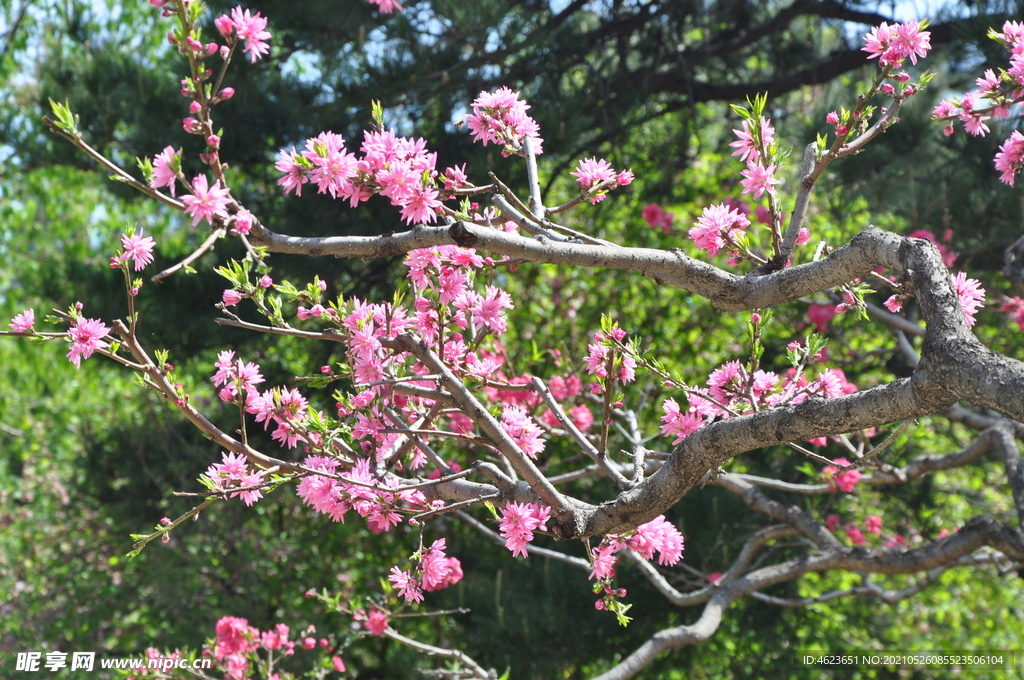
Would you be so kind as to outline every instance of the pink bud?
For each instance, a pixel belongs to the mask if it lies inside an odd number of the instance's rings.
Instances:
[[[266,289],[273,285],[273,279],[268,275],[264,275],[259,279],[258,286],[262,289]]]
[[[235,27],[233,22],[228,15],[222,15],[214,20],[215,25],[219,32],[226,38],[230,38],[232,36]]]
[[[232,289],[227,289],[223,292],[222,299],[223,303],[228,306],[233,306],[239,303],[244,297],[238,292]]]
[[[175,37],[173,32],[169,33],[168,34],[167,39],[168,43],[172,45],[176,45],[177,41]]]
[[[206,45],[203,50],[203,56],[211,56],[219,51],[219,47],[216,43],[212,42]]]
[[[226,87],[221,89],[217,96],[219,99],[226,100],[231,98],[234,96],[235,92],[234,88],[230,87]]]
[[[307,650],[315,648],[316,644],[316,640],[311,637],[306,637],[302,642],[302,647]]]
[[[186,43],[189,48],[194,51],[202,51],[203,47],[198,41],[191,37],[186,37]]]
[[[167,517],[163,517],[160,521],[162,525],[167,525],[171,523],[171,520]]]
[[[325,292],[327,287],[327,286],[326,282],[322,280],[317,280],[317,284],[321,292]]]
[[[755,312],[756,313],[752,313],[751,318],[752,322],[756,324],[761,322],[762,318],[760,314]]]
[[[170,540],[170,536],[169,533],[164,533],[162,537],[162,542],[166,544],[167,542],[168,544]]]
[[[226,59],[229,53],[230,53],[230,49],[226,46],[221,46],[220,49],[220,55],[222,59]]]
[[[198,101],[192,101],[189,106],[190,113],[195,114],[199,113],[202,108]]]
[[[220,141],[220,137],[216,135],[209,135],[206,139],[208,146],[216,148],[218,146]]]

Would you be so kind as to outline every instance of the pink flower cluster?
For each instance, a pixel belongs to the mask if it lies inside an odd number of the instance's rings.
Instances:
[[[231,10],[231,16],[222,15],[215,20],[215,24],[222,35],[231,45],[238,40],[245,40],[243,52],[249,55],[251,62],[255,62],[262,56],[269,52],[269,45],[267,41],[271,38],[271,33],[266,30],[268,20],[261,16],[258,11],[254,16],[248,9],[244,10],[240,7],[236,7]]]
[[[445,555],[446,539],[437,539],[423,554],[418,556],[418,568],[411,571],[403,571],[396,566],[391,569],[389,579],[404,599],[408,602],[419,602],[423,600],[423,591],[429,592],[445,588],[458,582],[464,577],[459,560]],[[386,618],[383,625],[386,627]]]
[[[1024,299],[1014,296],[1001,305],[1001,311],[1005,313],[1016,322],[1020,330],[1024,331]],[[27,310],[28,313],[33,310]],[[13,323],[11,328],[14,328]]]
[[[609,579],[614,577],[614,567],[617,553],[628,547],[647,560],[653,559],[655,553],[659,553],[659,565],[670,566],[676,564],[681,558],[684,546],[684,538],[675,526],[666,520],[663,514],[654,519],[637,527],[635,531],[629,534],[615,534],[606,536],[598,547],[593,549],[591,555],[593,567],[589,579]]]
[[[533,153],[540,155],[543,151],[543,144],[536,121],[525,112],[531,107],[519,98],[519,94],[506,87],[502,87],[493,93],[483,92],[472,102],[473,113],[467,116],[468,127],[473,134],[473,141],[482,141],[484,146],[490,143],[506,146],[502,154],[508,156],[508,149],[520,151],[526,137],[530,137]]]
[[[727,418],[735,414],[749,413],[757,409],[768,408],[784,404],[799,404],[811,396],[834,398],[857,391],[856,386],[849,382],[841,369],[825,369],[812,382],[802,373],[794,380],[796,369],[791,368],[787,375],[781,376],[772,371],[757,370],[751,373],[738,361],[732,361],[724,364],[712,372],[707,381],[707,388],[688,393],[689,407],[685,412],[674,399],[667,399],[662,403],[663,412],[661,430],[663,435],[674,436],[673,445],[678,444],[695,431],[710,423],[717,417]]]
[[[266,431],[272,422],[278,426],[270,436],[282,446],[293,448],[301,441],[311,445],[321,445],[319,433],[308,432],[305,426],[310,416],[308,402],[297,389],[275,388],[260,393],[253,387],[263,381],[258,364],[234,362],[232,358],[233,353],[229,351],[219,354],[218,370],[213,379],[217,386],[225,385],[218,395],[224,400],[234,400],[237,391],[245,391],[244,405],[246,412],[254,415],[257,423],[263,423]]]
[[[630,184],[634,178],[633,172],[626,170],[616,173],[610,164],[604,159],[590,158],[579,161],[576,170],[570,173],[581,185],[582,190],[585,194],[599,184],[606,183],[610,189],[615,184],[622,186]],[[606,192],[602,190],[588,197],[592,205],[604,200]]]
[[[535,531],[546,529],[546,523],[550,516],[550,508],[532,503],[519,503],[514,501],[499,510],[501,517],[499,527],[501,535],[505,540],[505,546],[512,552],[514,557],[527,557],[526,545],[533,540]]]
[[[1000,147],[994,159],[995,167],[1000,173],[1000,180],[1010,186],[1014,186],[1016,176],[1024,165],[1024,135],[1015,129]]]
[[[1012,106],[1020,103],[1024,93],[1024,24],[1013,21],[1006,21],[1001,32],[992,32],[991,35],[1010,51],[1009,69],[1000,69],[998,74],[991,69],[986,70],[983,77],[976,79],[978,91],[965,94],[961,97],[941,101],[932,112],[933,118],[947,122],[943,132],[948,136],[954,133],[954,121],[959,118],[968,134],[982,137],[990,131],[985,122],[993,116],[1002,119],[1010,116]],[[1021,170],[1024,153],[1024,137],[1016,129],[1003,143],[994,159],[995,167],[1000,173],[1000,180],[1010,186],[1014,185],[1017,173]]]
[[[880,66],[900,67],[905,59],[909,57],[912,63],[916,65],[917,59],[926,57],[930,47],[930,32],[921,30],[924,24],[917,22],[910,22],[890,25],[883,22],[864,36],[865,47],[861,50],[869,53],[869,59],[878,58]]]
[[[102,321],[78,316],[68,330],[68,335],[72,342],[70,350],[66,356],[80,370],[81,359],[87,359],[96,351],[105,349],[110,345],[102,339],[112,331]]]
[[[371,471],[369,458],[360,458],[353,467],[339,478],[337,470],[341,463],[336,458],[314,455],[306,458],[303,464],[305,468],[332,476],[309,474],[298,483],[297,492],[301,499],[316,511],[326,514],[334,521],[343,521],[347,512],[353,508],[367,523],[368,527],[375,533],[387,531],[399,524],[402,519],[398,511],[401,505],[422,512],[430,507],[422,493],[416,489],[400,490],[394,477],[377,478]]]
[[[426,152],[426,142],[422,139],[398,137],[390,130],[382,132],[365,131],[361,158],[347,151],[343,137],[332,132],[325,132],[308,140],[302,152],[282,150],[274,167],[285,175],[277,181],[286,191],[301,195],[301,186],[308,182],[316,183],[319,193],[330,193],[333,198],[343,197],[354,207],[377,193],[390,199],[392,204],[402,208],[401,215],[407,224],[427,224],[437,219],[435,211],[441,207],[438,190],[435,186],[437,154]]]
[[[976,279],[968,278],[964,272],[959,272],[954,276],[950,276],[954,291],[957,295],[960,306],[966,318],[968,327],[972,327],[975,323],[975,313],[984,305],[985,295],[985,290]]]
[[[239,617],[223,617],[215,624],[216,640],[213,651],[216,661],[222,666],[230,680],[241,680],[249,677],[249,655],[262,648],[279,652],[285,656],[292,656],[295,652],[295,641],[289,640],[290,628],[282,623],[277,624],[274,628],[261,633],[257,628],[249,625],[247,620]]]
[[[243,502],[250,507],[263,496],[260,488],[266,471],[250,471],[245,456],[238,454],[231,454],[224,452],[222,456],[222,462],[211,465],[207,470],[205,474],[212,484],[212,490],[223,493],[231,490],[230,498],[240,497]],[[231,491],[234,487],[241,490]]]
[[[35,321],[35,314],[34,309],[30,308],[13,317],[9,325],[13,332],[20,333],[27,333],[32,332]]]
[[[731,249],[735,249],[737,239],[742,230],[750,225],[749,219],[737,209],[730,207],[723,203],[705,208],[695,227],[691,228],[688,234],[698,248],[707,251],[708,255],[713,257],[721,250],[727,247]]]
[[[851,463],[846,458],[840,457],[833,460],[835,465],[825,466],[822,471],[823,476],[829,483],[834,490],[839,490],[847,493],[851,493],[862,478],[862,473],[858,470],[849,470],[840,472],[840,468],[850,467]]]
[[[502,420],[500,424],[502,428],[515,442],[518,447],[532,459],[536,459],[537,454],[543,451],[546,443],[541,438],[542,431],[525,409],[518,405],[513,404],[503,406]]]
[[[659,205],[654,203],[644,206],[641,217],[653,228],[661,228],[663,232],[668,233],[671,228],[675,215],[666,211]]]
[[[625,384],[635,381],[636,361],[633,356],[617,351],[612,343],[612,337],[615,341],[622,342],[626,337],[626,331],[616,326],[611,330],[611,339],[602,332],[595,332],[595,341],[588,346],[588,355],[585,360],[588,374],[600,379],[612,378]]]

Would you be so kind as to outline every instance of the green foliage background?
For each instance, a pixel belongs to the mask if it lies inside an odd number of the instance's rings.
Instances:
[[[358,523],[334,524],[304,508],[290,489],[281,489],[249,510],[237,502],[217,504],[197,522],[129,562],[130,534],[191,507],[175,490],[197,491],[195,479],[220,453],[117,368],[94,359],[75,372],[61,344],[5,340],[0,348],[0,666],[8,670],[15,651],[57,649],[123,657],[153,647],[199,646],[222,615],[242,616],[263,629],[279,621],[343,638],[351,622],[303,596],[307,589],[368,590],[411,550],[407,535],[370,535]],[[680,102],[664,92],[629,98],[629,61],[656,58],[601,44],[574,62],[559,47],[602,19],[584,11],[550,34],[538,32],[546,3],[423,3],[386,20],[363,4],[272,3],[260,4],[278,38],[270,63],[233,70],[238,96],[224,110],[224,156],[235,166],[237,195],[277,231],[294,234],[379,233],[398,229],[397,216],[382,200],[353,211],[323,197],[283,198],[269,159],[277,149],[329,128],[357,140],[371,99],[381,99],[399,132],[423,135],[440,154],[439,165],[468,160],[472,180],[491,168],[522,189],[522,164],[469,144],[467,133],[450,125],[484,83],[504,73],[499,63],[438,75],[469,49],[496,41],[505,51],[508,83],[523,87],[546,134],[548,153],[542,165],[548,204],[571,197],[570,164],[595,154],[636,172],[638,182],[573,215],[569,225],[615,242],[696,252],[684,233],[705,205],[739,195],[737,163],[727,148],[736,119],[722,102]],[[69,99],[90,140],[125,166],[168,145],[192,147],[178,124],[185,108],[175,86],[176,63],[152,7],[71,3],[30,15],[0,64],[11,85],[0,114],[4,142],[0,177],[0,318],[83,302],[89,314],[109,319],[125,314],[119,275],[105,266],[126,223],[141,225],[159,241],[157,268],[184,257],[204,236],[181,219],[111,183],[37,123],[45,98]],[[985,139],[945,138],[927,116],[943,87],[966,89],[980,62],[1000,62],[974,31],[929,60],[941,79],[904,110],[902,123],[863,154],[838,165],[815,194],[807,259],[819,239],[840,245],[869,223],[899,232],[953,229],[959,267],[984,280],[991,300],[1010,290],[999,275],[1002,250],[1022,229],[1020,193],[998,184],[990,160],[1007,127]],[[694,621],[699,612],[672,608],[627,564],[618,569],[637,618],[626,630],[593,608],[585,573],[546,559],[515,560],[459,523],[445,521],[451,554],[461,558],[467,577],[457,587],[431,595],[430,606],[471,610],[439,620],[404,619],[401,632],[436,644],[460,646],[483,664],[531,678],[583,678],[608,668],[661,627]],[[662,657],[641,678],[819,677],[795,660],[799,649],[1019,649],[1024,625],[1021,578],[983,568],[952,570],[935,586],[893,607],[855,597],[784,611],[750,599],[733,606],[709,643]],[[547,376],[578,368],[602,313],[611,313],[642,346],[690,383],[699,383],[722,361],[744,358],[745,315],[720,314],[701,298],[624,273],[525,265],[504,281],[516,301],[508,345],[530,349],[514,355],[515,368]],[[229,347],[258,362],[272,385],[339,359],[330,349],[261,338],[213,324],[221,283],[211,268],[242,251],[227,240],[197,265],[198,273],[143,286],[145,342],[169,349],[193,396],[228,423],[207,380],[217,350]],[[991,460],[901,487],[807,500],[810,511],[857,521],[877,512],[904,535],[930,537],[982,512],[1015,522],[1001,465]],[[668,514],[686,536],[685,564],[705,574],[726,569],[749,532],[765,524],[730,494],[708,487],[691,493]],[[335,293],[382,298],[405,276],[398,263],[273,257],[274,277],[304,282],[317,272]],[[892,338],[883,327],[844,316],[829,326],[830,356],[861,388],[891,379]],[[810,53],[823,54],[842,42],[841,26],[807,21],[777,47],[741,61],[712,55],[698,67],[710,77],[751,82]],[[824,129],[824,113],[851,100],[863,71],[776,100],[779,131],[797,150]],[[356,677],[414,678],[423,658],[384,640],[364,639],[343,652]],[[887,455],[892,464],[964,446],[972,433],[937,416],[908,429]],[[738,456],[727,469],[807,482],[816,470],[781,447]],[[785,344],[806,332],[806,301],[780,308],[766,335],[766,368],[785,370]],[[722,2],[707,14],[668,17],[695,38],[748,19],[757,4]],[[1024,360],[1019,331],[990,306],[975,329],[990,347]],[[850,573],[825,573],[773,588],[768,594],[799,598],[855,584]],[[663,394],[657,382],[644,378],[628,398],[654,433]],[[639,214],[654,201],[677,215],[669,233],[650,229]],[[448,20],[442,38],[425,40],[426,8]],[[596,481],[582,496],[598,500],[615,495],[610,486]],[[679,587],[699,582],[699,574],[674,569],[670,576]],[[573,454],[566,442],[548,444],[553,464]],[[771,557],[782,560],[796,548],[776,544]],[[895,576],[883,580],[893,590],[911,582]],[[896,677],[884,671],[836,677]],[[550,545],[581,556],[582,546]]]

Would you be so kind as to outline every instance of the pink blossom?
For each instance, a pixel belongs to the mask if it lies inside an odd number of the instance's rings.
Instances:
[[[738,231],[750,225],[749,219],[738,211],[723,204],[706,207],[702,215],[697,221],[697,225],[689,230],[688,234],[698,248],[706,250],[709,256],[715,256],[727,243],[726,239],[734,240]]]
[[[1015,129],[1000,147],[994,159],[995,167],[1000,173],[1000,180],[1010,186],[1014,186],[1016,175],[1024,164],[1024,134]]]
[[[836,466],[843,467],[848,467],[851,463],[846,459],[841,457],[834,460],[835,466],[826,466],[823,470],[823,476],[832,484],[833,488],[848,493],[852,493],[856,485],[861,480],[862,474],[859,470],[851,470],[840,472]]]
[[[214,653],[218,661],[223,660],[227,655],[242,654],[255,650],[258,644],[259,632],[256,628],[249,626],[247,620],[239,617],[222,617],[216,624],[215,629],[217,637]]]
[[[32,332],[35,320],[35,316],[34,309],[28,308],[21,313],[13,317],[9,326],[13,332],[20,333],[25,333]]]
[[[666,234],[670,229],[675,217],[673,213],[667,212],[658,204],[653,203],[645,206],[642,212],[642,218],[653,228],[661,228]]]
[[[688,436],[705,425],[707,421],[698,414],[692,411],[682,413],[678,404],[674,399],[669,398],[664,401],[662,407],[665,414],[661,418],[662,424],[660,429],[662,434],[668,436],[676,435],[672,443],[676,445],[680,443]]]
[[[373,607],[367,616],[364,625],[369,632],[375,636],[379,636],[383,634],[388,625],[388,621],[387,614],[377,607]]]
[[[720,572],[712,572],[708,577],[708,583],[713,586],[718,584],[718,583],[722,578],[724,573]]]
[[[120,259],[122,261],[134,261],[134,271],[140,271],[153,261],[153,256],[152,252],[155,246],[155,240],[151,237],[145,237],[141,228],[138,234],[122,234],[121,238],[121,242],[124,252]]]
[[[901,295],[891,295],[883,304],[890,312],[897,313],[902,310],[903,301]]]
[[[1001,311],[1012,317],[1017,324],[1020,330],[1024,331],[1024,299],[1018,297],[1014,297],[1007,300],[1001,307]]]
[[[751,193],[756,200],[766,191],[773,196],[777,194],[774,185],[782,183],[782,180],[775,178],[774,175],[776,168],[776,164],[771,164],[765,167],[753,162],[748,161],[747,168],[740,174],[745,178],[740,182],[744,188],[742,193]]]
[[[109,344],[102,339],[112,330],[96,319],[89,319],[79,316],[68,330],[68,335],[72,341],[71,349],[66,356],[76,367],[80,369],[81,360],[89,358],[95,351],[107,348]]]
[[[588,407],[584,404],[580,404],[569,410],[568,415],[575,426],[583,433],[587,433],[591,427],[594,421],[593,415]]]
[[[826,122],[831,125],[836,126],[840,126],[840,119],[837,112],[833,110],[827,114],[826,118]]]
[[[817,304],[813,304],[808,307],[807,314],[808,320],[815,325],[819,333],[825,332],[831,319],[836,315],[835,306],[830,304],[825,305]]]
[[[445,191],[451,191],[469,185],[468,178],[466,172],[466,163],[461,166],[446,167],[444,175],[445,185]]]
[[[845,531],[852,544],[856,546],[861,546],[865,545],[866,541],[864,536],[860,529],[855,526],[852,526]]]
[[[246,41],[243,51],[249,55],[251,62],[255,62],[263,55],[269,53],[269,45],[266,41],[272,36],[265,30],[268,22],[267,18],[262,17],[259,12],[252,16],[248,9],[244,10],[240,7],[234,7],[231,12],[231,19],[237,31],[238,37]]]
[[[398,0],[369,0],[370,4],[378,5],[379,8],[382,13],[390,14],[396,9],[400,11],[405,11]]]
[[[192,184],[193,195],[184,196],[181,200],[186,206],[184,212],[193,217],[192,226],[197,226],[200,220],[205,220],[212,224],[212,217],[226,218],[228,216],[225,208],[230,201],[229,190],[221,186],[220,180],[216,181],[212,187],[208,187],[208,181],[206,175],[199,175],[194,178]]]
[[[684,538],[675,526],[666,520],[664,515],[660,515],[653,520],[637,527],[635,535],[628,541],[629,547],[648,560],[652,558],[654,552],[660,553],[659,564],[663,566],[675,565],[681,558],[684,545]]]
[[[472,104],[473,113],[467,116],[468,127],[473,134],[473,141],[482,141],[485,146],[490,143],[520,147],[527,136],[531,137],[532,146],[536,154],[542,153],[542,141],[539,136],[539,127],[534,119],[526,114],[529,105],[519,99],[519,94],[506,87],[502,87],[492,93],[482,92]]]
[[[232,233],[244,236],[248,235],[251,231],[254,218],[253,214],[248,210],[243,208],[236,213],[232,229]]]
[[[519,448],[531,458],[536,459],[536,455],[544,450],[545,442],[541,437],[542,431],[522,407],[515,405],[505,405],[503,409],[501,427],[515,442]]]
[[[587,373],[602,378],[608,378],[608,373],[607,369],[608,359],[611,349],[603,344],[599,338],[597,342],[588,345],[588,355],[585,360],[587,364]]]
[[[620,550],[622,546],[613,542],[605,540],[591,551],[592,563],[592,570],[589,575],[588,579],[606,579],[614,577],[614,567],[616,560],[616,553]]]
[[[758,149],[757,139],[759,135],[762,148],[767,149],[773,144],[775,131],[768,119],[761,117],[756,121],[747,118],[742,121],[742,129],[734,129],[733,131],[739,139],[733,142],[728,145],[737,149],[731,155],[739,156],[741,161],[756,163],[760,160],[760,153]]]
[[[499,529],[508,549],[512,551],[514,557],[527,557],[526,544],[532,541],[534,536],[534,531],[544,530],[550,514],[550,508],[531,503],[524,504],[512,501],[499,510],[501,517]]]
[[[469,309],[475,322],[483,324],[498,334],[505,332],[508,324],[503,310],[515,308],[511,297],[507,292],[489,284],[486,289],[486,295],[474,303]]]
[[[275,168],[280,172],[286,173],[276,182],[284,188],[286,194],[294,191],[297,196],[301,196],[301,186],[309,181],[306,175],[305,157],[297,153],[293,146],[290,152],[282,149],[279,153],[279,157],[275,164]]]
[[[865,46],[862,50],[869,53],[869,59],[879,58],[880,65],[898,67],[905,58],[909,57],[915,66],[918,58],[924,58],[930,49],[930,32],[920,30],[922,25],[918,22],[912,22],[890,25],[883,21],[880,25],[864,36]]]
[[[985,295],[985,290],[977,279],[969,279],[964,272],[958,272],[955,276],[951,276],[953,288],[958,297],[960,306],[966,318],[968,327],[972,327],[975,323],[974,314],[984,305]]]
[[[161,153],[156,155],[153,160],[153,175],[149,185],[154,189],[168,186],[171,196],[175,196],[175,182],[177,178],[177,173],[176,168],[180,167],[180,159],[175,149],[168,145]]]
[[[597,184],[609,181],[618,181],[618,177],[609,163],[605,160],[594,157],[579,161],[576,170],[570,173],[581,185],[583,192],[587,191]],[[599,193],[589,198],[592,205],[604,199],[604,193]]]
[[[308,178],[318,186],[318,193],[330,193],[333,199],[338,197],[339,193],[346,194],[351,191],[351,180],[356,177],[357,158],[346,150],[343,136],[328,131],[306,141],[306,150],[301,154],[313,165]]]
[[[423,600],[423,596],[418,581],[407,572],[401,570],[396,566],[390,570],[389,580],[399,591],[399,595],[404,598],[407,602],[419,602]]]
[[[840,519],[838,515],[832,514],[827,518],[825,523],[828,530],[834,533],[838,528],[840,524]]]
[[[869,532],[877,535],[881,535],[882,518],[876,515],[870,515],[865,521],[865,529]]]
[[[400,214],[407,224],[426,224],[434,222],[436,218],[436,209],[440,208],[442,204],[438,198],[438,191],[431,187],[416,186],[412,190]]]

